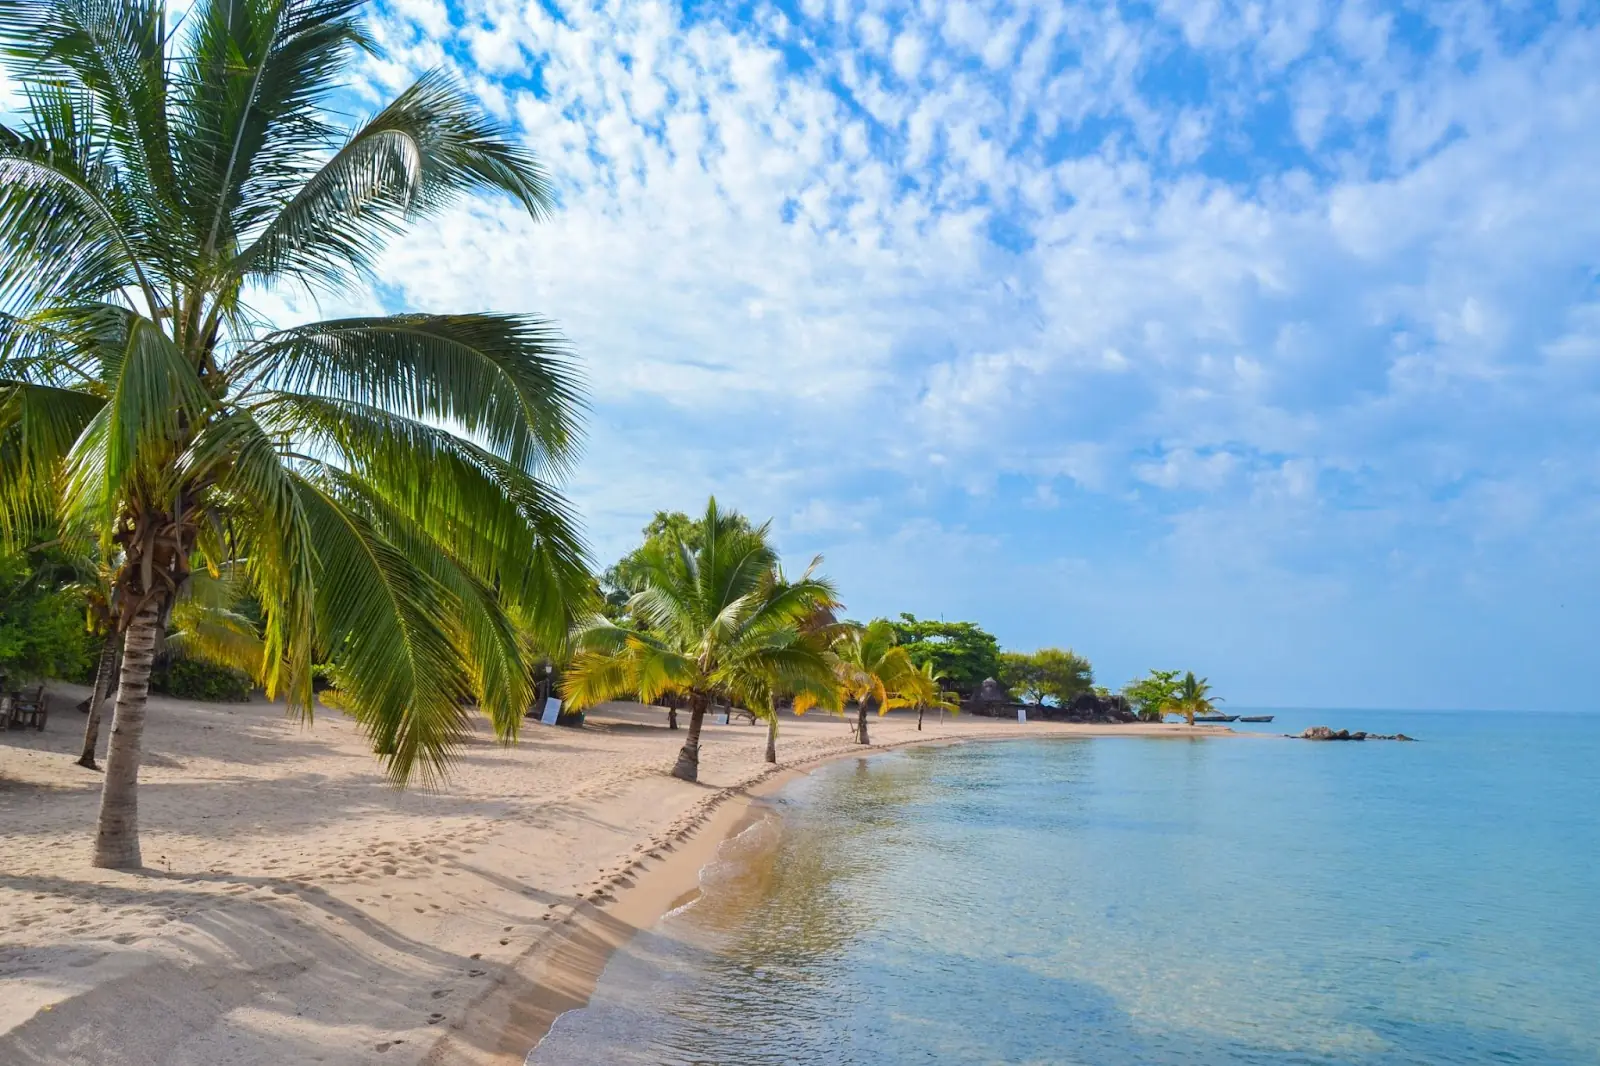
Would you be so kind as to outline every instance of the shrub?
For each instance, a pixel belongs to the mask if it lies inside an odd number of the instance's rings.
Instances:
[[[178,698],[219,702],[247,702],[253,687],[249,677],[241,671],[208,663],[197,659],[174,658],[157,663],[152,671],[150,686],[153,692]]]
[[[33,559],[21,554],[0,555],[0,672],[11,681],[47,678],[75,679],[92,669],[93,651],[85,628],[84,599],[79,589],[68,584],[63,573],[49,559]]]

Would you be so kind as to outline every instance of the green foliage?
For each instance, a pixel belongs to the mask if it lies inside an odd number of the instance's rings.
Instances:
[[[243,301],[253,292],[346,290],[363,284],[390,238],[467,194],[502,193],[538,218],[551,203],[544,169],[444,73],[426,73],[354,130],[337,128],[342,70],[373,45],[353,0],[198,0],[172,19],[161,1],[2,0],[0,57],[25,106],[0,121],[0,542],[49,513],[65,515],[66,534],[116,560],[106,584],[124,618],[172,605],[197,560],[220,570],[237,561],[254,606],[220,627],[184,628],[189,643],[252,665],[268,688],[310,714],[313,663],[337,654],[343,703],[364,726],[395,780],[438,776],[466,732],[461,699],[475,699],[505,739],[514,736],[532,688],[509,607],[550,647],[560,644],[592,592],[584,548],[568,504],[550,485],[577,455],[581,378],[557,329],[539,316],[478,313],[357,317],[273,329]]]
[[[1063,706],[1076,696],[1093,689],[1093,670],[1088,660],[1069,649],[1045,648],[1032,653],[1001,652],[999,680],[1010,690],[1027,702],[1040,704],[1050,698],[1059,706]]]
[[[1213,696],[1207,679],[1203,678],[1197,679],[1192,671],[1188,671],[1182,680],[1177,684],[1174,696],[1163,708],[1167,713],[1183,714],[1189,724],[1193,725],[1195,716],[1213,713],[1216,709],[1215,704],[1221,698]]]
[[[1161,722],[1166,712],[1166,708],[1178,698],[1179,684],[1179,671],[1152,670],[1147,676],[1128,683],[1121,691],[1128,700],[1141,720]]]
[[[1043,673],[1030,653],[1003,651],[1000,655],[1000,670],[997,678],[1012,696],[1026,702],[1039,704],[1044,698]]]
[[[85,598],[80,586],[70,583],[75,574],[59,557],[45,553],[0,553],[0,672],[9,683],[44,678],[79,678],[92,667],[92,642],[85,628]]]
[[[699,548],[688,547],[690,537],[669,529],[642,551],[636,589],[626,604],[630,626],[597,616],[576,629],[571,641],[575,653],[561,680],[568,706],[576,711],[609,699],[635,694],[646,703],[676,692],[703,709],[714,699],[759,708],[784,695],[808,695],[830,702],[836,699],[833,671],[826,653],[827,630],[808,627],[812,619],[836,606],[832,585],[812,574],[820,558],[795,582],[785,579],[768,539],[768,526],[753,527],[740,513],[721,510],[713,498],[691,532]]]
[[[599,591],[604,603],[601,612],[614,620],[622,620],[628,599],[643,588],[649,574],[652,560],[666,553],[676,552],[680,544],[690,552],[697,552],[704,546],[704,531],[701,523],[682,512],[657,511],[651,521],[642,528],[643,542],[605,571],[599,579]],[[752,533],[755,529],[744,515],[738,512],[725,512],[725,517],[743,532]]]
[[[152,669],[150,685],[153,692],[179,698],[215,702],[248,702],[252,688],[251,678],[239,670],[193,658],[170,658],[159,663]]]
[[[966,695],[975,692],[985,679],[998,676],[1001,670],[1000,651],[996,638],[973,623],[920,620],[908,613],[902,613],[898,621],[892,623],[898,643],[917,666],[931,665],[951,686]]]
[[[894,625],[886,619],[877,619],[865,626],[851,624],[841,625],[833,646],[836,675],[843,699],[875,707],[881,715],[899,707],[915,707],[920,702],[932,703],[937,697],[937,691],[929,687],[932,676],[918,669],[903,647],[899,647]],[[800,713],[818,701],[802,698],[795,702],[796,713]]]

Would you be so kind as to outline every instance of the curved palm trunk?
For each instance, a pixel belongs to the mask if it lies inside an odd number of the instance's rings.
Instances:
[[[704,697],[696,695],[691,701],[691,713],[688,735],[672,771],[672,775],[686,781],[697,782],[701,729],[710,702]]]
[[[868,717],[869,711],[876,713],[879,701],[874,697],[869,697],[859,702],[857,738],[859,743],[863,745],[870,744],[868,733]]]
[[[778,728],[776,712],[768,720],[768,731],[765,758],[766,763],[777,763],[776,743]]]
[[[152,600],[141,607],[126,631],[122,661],[108,750],[92,865],[105,868],[136,868],[142,865],[138,834],[137,785],[149,682],[159,627],[160,605]]]
[[[77,764],[91,770],[100,770],[96,760],[102,707],[109,694],[112,679],[116,671],[118,639],[115,633],[108,635],[103,645],[98,661],[93,691],[90,700],[82,750]]]

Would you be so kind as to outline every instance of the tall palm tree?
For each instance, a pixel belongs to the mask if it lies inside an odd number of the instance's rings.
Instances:
[[[369,275],[379,250],[408,223],[473,190],[506,193],[537,217],[550,203],[544,172],[443,75],[428,73],[361,126],[342,134],[326,118],[341,67],[371,43],[356,13],[361,0],[200,0],[172,25],[160,0],[0,0],[0,56],[27,96],[22,124],[0,127],[0,535],[24,526],[46,505],[122,557],[112,581],[124,645],[93,861],[107,867],[139,865],[136,788],[149,675],[157,639],[194,566],[238,562],[263,613],[264,682],[303,715],[312,711],[311,662],[334,655],[343,697],[397,782],[440,775],[467,728],[461,700],[472,695],[508,739],[527,704],[528,672],[503,606],[524,606],[557,641],[588,584],[583,547],[564,501],[546,482],[571,462],[580,402],[576,372],[555,330],[541,318],[483,313],[349,318],[271,330],[250,311],[251,296],[276,285],[334,292]]]
[[[878,619],[865,626],[845,626],[833,644],[834,665],[840,688],[845,699],[857,702],[856,740],[861,744],[869,744],[867,720],[870,712],[885,714],[896,707],[913,706],[921,687],[922,674],[912,662],[906,650],[898,645],[894,626],[885,619]],[[809,702],[801,698],[797,703],[797,711]]]
[[[574,657],[564,677],[566,700],[575,710],[627,694],[649,703],[670,692],[686,699],[690,712],[689,732],[671,773],[684,780],[697,781],[701,732],[706,711],[717,700],[768,707],[777,694],[801,690],[821,695],[832,689],[832,666],[820,642],[807,639],[801,627],[819,612],[836,606],[832,584],[814,576],[818,558],[797,581],[785,581],[769,539],[769,523],[752,529],[739,513],[721,510],[713,497],[697,526],[700,547],[692,549],[681,538],[648,553],[639,561],[638,590],[628,600],[627,615],[638,623],[632,628],[597,615],[573,632]]]
[[[1215,711],[1215,702],[1221,702],[1219,697],[1212,696],[1207,678],[1197,679],[1192,671],[1188,671],[1177,687],[1174,695],[1163,707],[1163,712],[1183,714],[1191,727],[1197,714],[1209,714]]]

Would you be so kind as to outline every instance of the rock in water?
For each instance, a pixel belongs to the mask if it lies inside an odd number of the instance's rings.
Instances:
[[[1315,726],[1305,729],[1296,739],[1303,739],[1321,741],[1363,741],[1368,739],[1379,740],[1393,740],[1414,742],[1415,738],[1410,737],[1402,733],[1387,735],[1341,729],[1336,731],[1326,726]]]

